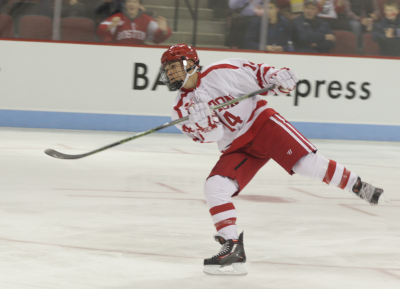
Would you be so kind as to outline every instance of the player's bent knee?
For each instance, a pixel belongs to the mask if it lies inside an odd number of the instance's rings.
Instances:
[[[301,176],[310,178],[317,181],[323,181],[324,177],[330,161],[323,156],[316,153],[310,153],[299,160],[293,167],[293,171],[297,174]]]
[[[238,189],[236,182],[226,177],[216,175],[208,178],[204,186],[204,193],[206,201],[210,208],[227,203],[231,202],[231,197]]]

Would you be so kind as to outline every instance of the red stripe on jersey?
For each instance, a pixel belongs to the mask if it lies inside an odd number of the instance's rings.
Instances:
[[[178,102],[176,106],[175,105],[174,109],[178,114],[179,118],[182,118],[183,116],[181,110],[180,112],[180,108],[183,104],[183,98],[186,97],[189,92],[193,90],[184,90],[185,92],[181,94],[181,98]]]
[[[267,79],[265,77],[267,73],[270,69],[272,67],[264,67],[263,79],[268,83]],[[268,94],[268,90],[267,92],[262,93],[259,95],[266,95]],[[271,91],[275,93],[275,91],[273,90]],[[260,68],[261,70],[261,65]]]
[[[266,104],[267,106],[267,101],[265,100],[260,100],[259,102],[258,100],[256,107],[253,111],[248,121],[247,122],[247,123],[251,121],[253,118],[256,111],[257,110],[261,107],[265,106]]]
[[[247,64],[243,64],[243,67],[250,67],[254,72],[257,68],[252,66],[252,65]]]
[[[306,146],[312,151],[315,151],[316,149],[304,136],[291,125],[290,124],[288,121],[281,116],[279,115],[277,115],[276,119],[283,125],[297,136],[299,140],[299,142],[303,143]]]
[[[261,76],[261,64],[258,64],[259,68],[256,75],[257,76],[258,84],[261,89],[264,88]]]
[[[200,132],[198,132],[199,135],[203,142],[205,140],[203,136],[202,136]]]
[[[306,142],[307,144],[311,149],[312,151],[316,151],[316,147],[309,141],[307,141],[309,140],[297,130],[296,129],[297,134],[301,136],[301,138],[305,144]],[[295,129],[288,121],[287,126],[294,128],[292,129]],[[281,115],[280,117],[282,117]]]
[[[222,205],[216,206],[210,209],[210,213],[212,216],[217,214],[223,212],[231,210],[234,210],[235,208],[233,204],[234,203],[227,203]]]
[[[198,72],[199,77],[196,86],[196,88],[200,86],[201,82],[201,79],[206,76],[207,76],[207,74],[214,70],[219,69],[227,68],[228,69],[239,69],[239,67],[233,65],[227,64],[218,64],[220,65],[215,65],[207,69],[206,71],[202,72]]]
[[[272,67],[265,67],[264,70],[263,77],[266,82],[268,82],[266,78],[265,77],[265,76],[270,69]]]
[[[328,168],[324,177],[323,182],[327,183],[329,185],[335,172],[336,168],[336,162],[331,160],[329,160],[329,163]]]
[[[349,177],[351,172],[345,168],[344,167],[344,171],[340,182],[338,186],[339,188],[344,189],[346,187],[349,180]]]
[[[180,90],[186,93],[188,93],[194,91],[194,88],[191,88],[187,89],[183,87],[181,88],[180,89]]]
[[[209,68],[205,71],[200,74],[199,81],[201,77],[202,78],[206,77],[211,71],[218,69],[239,69],[239,67],[233,65],[227,64],[218,64],[220,65],[215,65]]]
[[[217,231],[218,231],[228,226],[235,225],[236,225],[236,218],[228,218],[230,219],[223,220],[213,225],[215,226]]]

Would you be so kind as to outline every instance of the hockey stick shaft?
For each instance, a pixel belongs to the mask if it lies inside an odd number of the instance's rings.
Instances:
[[[70,155],[61,153],[52,149],[45,150],[46,154],[55,158],[64,159],[77,159],[85,157],[105,150],[127,142],[147,135],[158,131],[171,126],[184,122],[188,120],[188,116],[181,118],[174,121],[169,122],[162,125],[140,133],[136,134],[135,135],[119,141],[100,148],[89,152],[84,154],[74,155]],[[271,90],[276,86],[270,84],[269,86],[246,95],[236,98],[215,106],[211,107],[211,110],[214,111],[226,106],[233,104],[252,97]]]

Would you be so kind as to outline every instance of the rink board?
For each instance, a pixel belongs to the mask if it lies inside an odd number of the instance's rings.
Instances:
[[[22,127],[122,131],[143,131],[170,121],[172,103],[176,95],[158,81],[159,58],[165,48],[56,43],[13,41],[2,41],[0,43],[0,126],[11,127]],[[397,91],[397,73],[399,60],[385,59],[273,54],[226,51],[198,50],[202,67],[225,58],[244,58],[256,63],[265,63],[277,67],[290,67],[296,72],[301,81],[296,91],[287,96],[269,96],[265,98],[271,105],[309,138],[400,141],[400,116],[398,112],[400,101]],[[170,128],[161,132],[177,133],[177,128]]]
[[[9,127],[43,128],[54,129],[92,130],[113,131],[125,131],[138,132],[145,131],[165,123],[171,121],[170,117],[159,116],[119,115],[54,112],[20,111],[14,110],[0,110],[0,126]],[[349,124],[333,123],[291,122],[302,134],[311,139],[330,139],[353,140],[390,141],[400,142],[400,126],[384,125]],[[162,133],[182,133],[174,126],[158,131]]]

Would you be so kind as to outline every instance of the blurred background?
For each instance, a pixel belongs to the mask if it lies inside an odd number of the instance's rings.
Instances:
[[[232,49],[261,50],[271,52],[289,52],[400,56],[400,29],[398,0],[317,0],[313,1],[293,0],[135,0],[0,0],[0,38],[9,38],[45,40],[57,40],[79,42],[111,43],[133,45],[147,44],[152,45],[172,45],[178,43],[186,43],[198,47]]]

